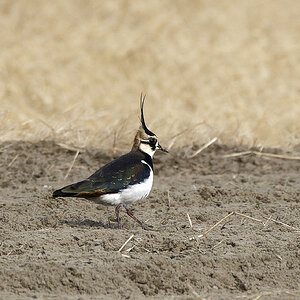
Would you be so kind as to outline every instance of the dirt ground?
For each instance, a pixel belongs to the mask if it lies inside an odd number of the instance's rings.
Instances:
[[[248,150],[244,148],[214,145],[193,158],[186,158],[186,148],[174,149],[169,155],[158,152],[154,159],[155,175],[153,189],[149,197],[133,206],[135,212],[138,217],[154,227],[157,231],[144,231],[122,211],[123,229],[117,229],[113,208],[100,206],[81,199],[53,199],[51,195],[54,189],[86,177],[117,155],[90,148],[80,152],[66,180],[64,178],[73,162],[75,153],[52,142],[6,142],[0,145],[0,227],[1,231],[0,252],[0,299],[115,299],[119,298],[142,299],[146,297],[154,299],[300,299],[300,265],[300,200],[299,160],[293,160],[254,156],[225,157],[223,155]],[[230,216],[207,234],[201,237],[204,232],[224,217],[234,211],[256,219],[251,219],[237,214]],[[120,247],[133,235],[132,239],[119,252]],[[267,149],[271,153],[282,153],[278,150]],[[188,214],[193,224],[191,229]],[[289,153],[294,156],[300,153]]]

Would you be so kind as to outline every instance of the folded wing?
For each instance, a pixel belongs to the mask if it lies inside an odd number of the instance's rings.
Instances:
[[[144,181],[150,174],[150,167],[146,164],[144,164],[140,161],[136,161],[130,157],[125,157],[123,156],[113,161],[97,171],[87,179],[67,186],[54,192],[52,197],[81,197],[86,198],[97,197],[105,194],[116,193],[121,190],[124,189],[130,185]]]

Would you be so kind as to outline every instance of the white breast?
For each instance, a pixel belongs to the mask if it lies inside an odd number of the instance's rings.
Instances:
[[[153,172],[149,164],[143,160],[142,159],[142,163],[148,166],[150,170],[150,176],[142,182],[138,184],[132,185],[125,189],[121,192],[117,194],[109,194],[103,195],[99,197],[99,203],[104,204],[110,205],[114,205],[123,204],[128,205],[142,199],[146,198],[149,194],[151,190],[153,182]]]

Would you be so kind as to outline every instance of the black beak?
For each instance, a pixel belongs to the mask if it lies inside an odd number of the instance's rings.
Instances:
[[[159,143],[157,146],[157,150],[158,149],[164,152],[168,153],[169,151],[161,146]]]

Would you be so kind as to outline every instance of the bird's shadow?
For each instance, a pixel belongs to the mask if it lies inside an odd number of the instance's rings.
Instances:
[[[117,229],[118,227],[118,225],[111,222],[106,222],[106,223],[99,221],[95,221],[88,219],[83,219],[85,220],[79,219],[75,219],[71,220],[61,220],[61,224],[65,224],[71,227],[85,227],[98,228],[113,229]]]

